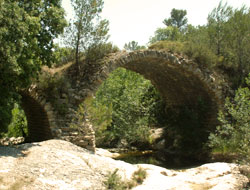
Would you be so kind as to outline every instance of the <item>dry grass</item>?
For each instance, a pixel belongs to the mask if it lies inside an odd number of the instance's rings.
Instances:
[[[42,67],[42,70],[51,74],[52,75],[56,74],[57,73],[61,74],[62,73],[74,64],[73,62],[68,62],[70,63],[65,64],[60,67],[54,68],[50,68],[46,66]]]
[[[5,175],[3,176],[5,177],[0,177],[0,189],[11,190],[18,190],[25,189],[24,187],[33,183],[34,181],[34,179],[25,177],[27,178],[21,177],[17,178],[12,176],[8,176],[8,174],[7,174]]]
[[[191,190],[208,190],[212,188],[214,186],[208,183],[204,183],[198,184],[193,183],[189,186],[193,189]]]

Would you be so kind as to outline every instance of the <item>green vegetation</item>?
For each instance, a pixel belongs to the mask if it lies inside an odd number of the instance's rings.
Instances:
[[[209,145],[213,148],[215,152],[220,152],[224,154],[237,154],[241,160],[246,161],[250,161],[250,102],[250,74],[246,81],[249,86],[244,88],[239,88],[236,92],[235,97],[230,101],[229,97],[226,99],[225,108],[225,112],[220,112],[218,120],[222,123],[217,128],[216,132],[211,134],[209,138],[210,140]]]
[[[141,46],[137,43],[139,42],[134,41],[130,41],[132,42],[126,43],[125,42],[124,49],[129,51],[133,51],[141,49],[145,49],[147,47],[143,46]]]
[[[95,126],[97,145],[116,146],[120,144],[127,146],[135,145],[139,147],[147,146],[151,142],[149,136],[149,130],[154,127],[160,125],[162,116],[163,118],[164,108],[164,104],[158,92],[152,85],[150,81],[144,79],[143,77],[136,73],[121,68],[114,71],[106,81],[99,88],[94,99],[86,99],[84,104],[90,118],[90,120]]]
[[[54,46],[53,41],[59,34],[63,32],[63,29],[66,24],[64,17],[64,11],[61,7],[60,0],[48,1],[50,0],[27,1],[21,0],[0,0],[0,41],[1,45],[0,50],[0,127],[1,132],[7,132],[7,127],[11,120],[11,111],[15,103],[19,98],[18,91],[23,88],[26,88],[30,83],[32,78],[36,77],[42,65],[50,65],[54,59],[53,51],[52,50]]]
[[[173,48],[173,43],[177,51],[186,55],[194,60],[202,66],[219,69],[223,70],[229,76],[229,79],[232,84],[233,89],[237,89],[239,86],[244,85],[244,79],[250,71],[250,60],[249,56],[250,42],[249,34],[250,28],[250,9],[244,6],[239,9],[234,9],[226,4],[223,5],[221,1],[218,6],[208,15],[208,22],[206,25],[197,27],[187,24],[187,21],[185,17],[186,13],[184,10],[179,10],[173,9],[170,18],[164,20],[164,23],[168,26],[165,28],[161,28],[157,29],[154,36],[150,40],[150,48],[159,49],[164,49]]]
[[[144,148],[149,146],[153,142],[149,135],[152,128],[165,127],[166,148],[192,154],[202,151],[209,135],[209,145],[212,150],[224,153],[234,153],[249,161],[250,149],[249,138],[250,118],[250,78],[244,81],[250,72],[250,8],[243,6],[237,9],[221,3],[208,15],[207,24],[202,26],[193,26],[188,23],[186,10],[172,9],[170,18],[166,18],[163,22],[167,27],[157,29],[149,41],[149,48],[166,50],[184,55],[198,63],[199,67],[222,71],[235,93],[226,99],[224,109],[218,114],[220,123],[215,132],[210,134],[211,130],[205,127],[203,122],[209,112],[208,107],[209,103],[197,97],[197,106],[183,106],[176,108],[170,108],[163,101],[159,93],[150,82],[138,74],[122,69],[116,69],[101,86],[95,96],[86,98],[79,108],[79,120],[88,117],[95,127],[97,144],[110,147],[121,146]],[[63,32],[66,22],[60,0],[38,0],[34,1],[0,0],[0,127],[0,134],[11,136],[17,136],[27,134],[27,123],[24,114],[19,105],[20,99],[19,91],[26,88],[34,81],[39,81],[39,87],[47,93],[54,108],[63,117],[67,112],[67,94],[66,90],[70,85],[66,75],[52,74],[45,72],[40,73],[43,65],[58,67],[68,62],[75,62],[79,74],[79,67],[80,61],[84,60],[87,66],[97,62],[108,54],[119,51],[119,49],[111,43],[107,43],[109,22],[100,18],[103,7],[103,0],[71,0],[74,12],[74,18],[65,31],[64,43],[67,47],[61,47],[54,45],[53,40]],[[125,44],[124,48],[129,51],[146,48],[133,41]],[[55,98],[65,93],[65,103],[61,104]],[[116,171],[113,176],[115,179]]]
[[[15,103],[12,112],[12,118],[11,122],[8,127],[8,131],[7,136],[10,137],[26,137],[28,135],[27,122],[24,112],[20,107],[19,104]]]
[[[112,173],[109,174],[108,177],[107,181],[104,182],[108,190],[127,190],[131,189],[136,186],[142,184],[144,180],[147,176],[147,173],[145,169],[140,168],[132,174],[132,179],[127,181],[122,180],[120,176],[116,173],[120,170],[117,169]]]
[[[107,34],[109,30],[108,28],[109,22],[106,20],[101,20],[99,15],[102,11],[103,7],[103,0],[71,0],[71,4],[74,10],[74,18],[71,22],[69,26],[66,30],[66,34],[65,43],[67,45],[74,50],[75,54],[75,60],[78,70],[79,66],[80,58],[84,53],[86,62],[90,62],[89,55],[91,59],[92,55],[91,52],[99,46],[106,42],[108,38]]]

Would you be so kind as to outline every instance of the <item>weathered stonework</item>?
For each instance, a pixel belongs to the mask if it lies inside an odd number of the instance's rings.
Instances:
[[[67,111],[64,116],[59,115],[50,100],[44,92],[35,85],[31,86],[29,90],[21,93],[23,97],[23,106],[28,119],[28,123],[30,132],[30,141],[37,141],[45,140],[49,138],[55,138],[67,140],[93,151],[95,150],[95,136],[92,125],[88,122],[87,117],[82,120],[78,120],[77,110],[79,105],[86,97],[94,95],[99,86],[109,75],[113,71],[119,67],[122,67],[140,74],[151,81],[153,85],[157,88],[169,106],[176,107],[183,105],[192,106],[197,104],[197,99],[201,98],[209,103],[209,112],[204,120],[204,125],[214,125],[217,121],[217,112],[223,102],[223,92],[227,87],[222,77],[214,72],[201,68],[195,63],[183,57],[165,51],[147,50],[141,50],[132,52],[119,52],[111,55],[105,58],[98,63],[86,65],[86,64],[81,65],[81,70],[80,75],[76,75],[74,66],[65,71],[65,75],[70,81],[71,87],[64,91],[57,100],[63,104],[67,102]]]

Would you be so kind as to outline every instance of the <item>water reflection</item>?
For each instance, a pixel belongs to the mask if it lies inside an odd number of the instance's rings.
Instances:
[[[143,155],[133,155],[131,156],[128,152],[127,156],[123,156],[123,158],[119,158],[119,159],[132,164],[150,164],[155,165],[169,169],[176,169],[174,170],[186,169],[196,167],[206,163],[190,158],[178,156],[176,155],[164,154],[157,152],[159,153],[155,153]]]

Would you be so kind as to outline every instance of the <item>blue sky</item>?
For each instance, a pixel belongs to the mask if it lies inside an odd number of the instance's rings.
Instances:
[[[132,40],[136,41],[141,45],[146,45],[148,42],[150,37],[153,36],[155,30],[160,27],[164,27],[162,21],[166,18],[170,17],[170,13],[173,8],[179,9],[183,9],[187,10],[188,23],[196,26],[206,24],[208,14],[219,4],[220,0],[104,0],[104,8],[102,14],[102,18],[108,19],[110,23],[110,40],[113,44],[118,45],[119,48],[123,48],[124,44]],[[250,0],[224,0],[223,2],[231,6],[235,8],[240,8],[243,4],[250,8]],[[70,5],[70,0],[63,0],[63,7],[65,8],[68,19],[72,14],[72,9]]]

